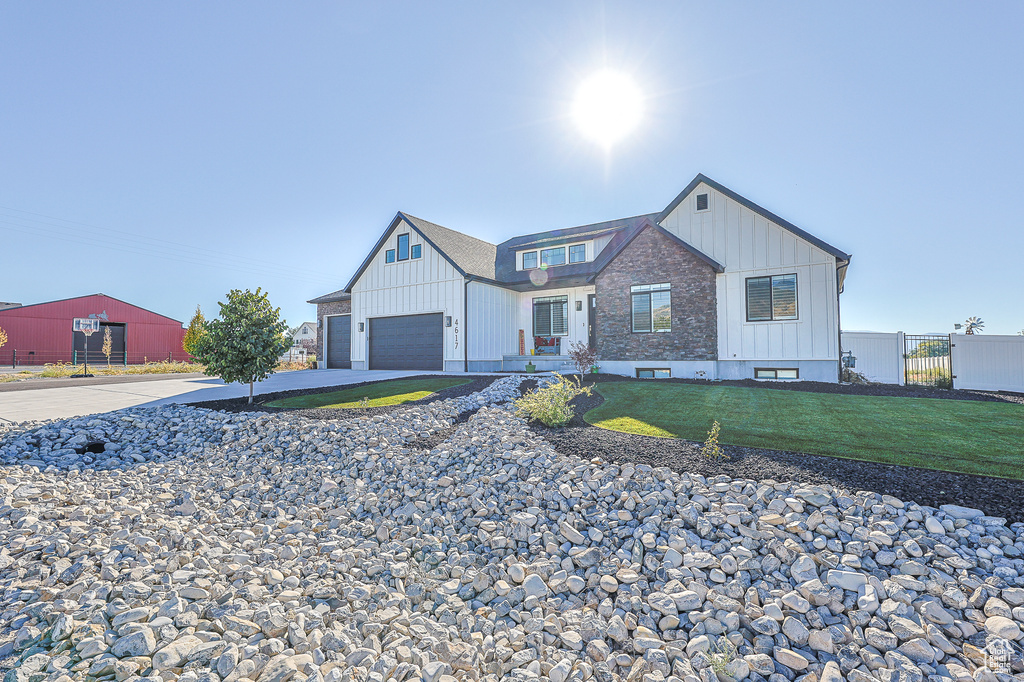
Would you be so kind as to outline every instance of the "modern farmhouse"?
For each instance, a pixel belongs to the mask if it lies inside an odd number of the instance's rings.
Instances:
[[[568,348],[579,341],[596,349],[601,372],[646,377],[797,379],[837,382],[840,356],[839,300],[850,256],[703,175],[699,175],[660,212],[600,223],[518,236],[496,245],[399,212],[344,289],[309,301],[318,305],[319,342],[328,368],[470,371],[522,370],[530,362],[540,370],[568,368]]]

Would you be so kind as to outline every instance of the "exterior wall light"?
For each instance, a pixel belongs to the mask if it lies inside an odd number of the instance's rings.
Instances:
[[[364,322],[359,322],[358,325],[358,330],[359,332],[363,332],[364,330]]]
[[[445,326],[450,328],[452,325],[452,316],[445,316]]]
[[[578,311],[582,311],[582,300],[577,300],[575,303],[575,310]]]

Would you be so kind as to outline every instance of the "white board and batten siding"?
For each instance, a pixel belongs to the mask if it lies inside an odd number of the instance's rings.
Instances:
[[[660,223],[663,227],[722,264],[725,271],[717,277],[719,356],[721,361],[790,360],[823,360],[838,361],[838,298],[835,257],[736,201],[702,183]],[[798,320],[746,322],[745,280],[750,277],[796,273],[798,296]],[[708,210],[696,211],[696,195],[708,193]]]
[[[469,358],[470,362],[490,361],[500,367],[500,363],[504,355],[518,354],[518,328],[517,324],[520,293],[481,282],[473,281],[468,286],[468,299],[467,324]]]
[[[951,361],[954,377],[954,387],[958,389],[968,389],[990,391],[1024,392],[1024,336],[992,335],[959,335],[952,335]]]
[[[367,369],[369,318],[432,313],[442,313],[453,317],[453,326],[444,328],[444,353],[445,369],[461,369],[464,356],[461,338],[457,338],[456,329],[461,333],[465,279],[444,257],[423,240],[419,234],[403,225],[390,234],[352,288],[352,335],[351,356],[354,369]],[[410,235],[410,246],[418,244],[422,247],[422,258],[389,263],[385,262],[385,250],[396,248],[396,236],[407,231]],[[364,323],[364,332],[358,331],[359,323]]]

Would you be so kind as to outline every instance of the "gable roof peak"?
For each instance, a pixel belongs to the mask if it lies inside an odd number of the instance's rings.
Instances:
[[[761,206],[751,201],[712,179],[702,173],[698,173],[694,178],[669,204],[657,217],[655,222],[659,224],[669,216],[700,184],[704,184],[721,193],[788,231],[832,255],[839,261],[850,261],[851,255],[829,244],[823,240],[809,233]]]

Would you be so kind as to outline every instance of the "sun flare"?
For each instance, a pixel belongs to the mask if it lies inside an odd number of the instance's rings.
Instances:
[[[610,147],[631,132],[639,123],[643,109],[643,95],[639,88],[629,76],[620,72],[609,70],[602,70],[591,75],[582,83],[577,91],[573,106],[573,116],[580,130],[585,136],[606,147]]]

